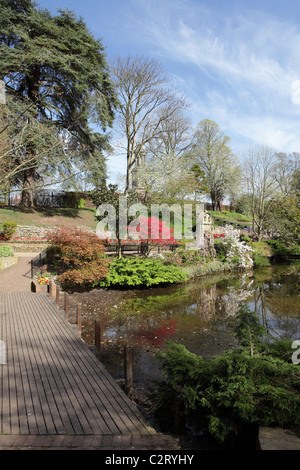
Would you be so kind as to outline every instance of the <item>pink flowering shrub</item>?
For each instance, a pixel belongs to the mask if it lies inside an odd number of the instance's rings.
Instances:
[[[129,236],[132,238],[138,237],[138,240],[143,241],[147,241],[151,244],[156,244],[162,246],[173,244],[178,244],[174,237],[174,231],[172,228],[168,228],[165,223],[158,219],[154,217],[145,218],[140,216],[138,226],[129,226],[128,229]]]

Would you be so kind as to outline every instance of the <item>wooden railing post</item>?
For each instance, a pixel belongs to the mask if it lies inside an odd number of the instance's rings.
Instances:
[[[77,327],[79,336],[81,336],[82,330],[82,324],[81,309],[81,305],[79,304],[77,304]]]
[[[66,320],[68,320],[69,304],[69,297],[67,292],[64,292],[64,308]]]
[[[59,287],[60,286],[56,285],[56,304],[59,308],[59,297],[60,293],[59,291]]]
[[[95,320],[95,351],[96,355],[99,355],[101,351],[101,327],[100,322],[99,320]]]
[[[129,398],[131,398],[132,394],[133,379],[132,364],[132,352],[128,344],[127,343],[124,347],[124,356],[125,376],[125,391]]]
[[[53,296],[53,281],[51,278],[49,281],[49,294],[51,300]]]

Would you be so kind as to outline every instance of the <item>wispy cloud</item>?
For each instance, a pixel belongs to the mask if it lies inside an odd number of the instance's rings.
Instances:
[[[298,136],[300,109],[300,28],[293,24],[284,22],[260,12],[248,11],[240,11],[233,15],[225,15],[200,6],[198,2],[189,1],[182,3],[165,0],[164,2],[150,1],[151,7],[145,6],[145,2],[136,1],[143,11],[141,24],[136,23],[137,31],[143,31],[143,39],[152,49],[155,54],[173,65],[174,74],[192,101],[195,119],[202,119],[209,116],[226,129],[254,141],[269,143],[283,151],[300,151],[300,140]]]

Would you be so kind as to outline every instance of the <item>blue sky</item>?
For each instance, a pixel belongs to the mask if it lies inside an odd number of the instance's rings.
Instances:
[[[60,8],[68,8],[84,19],[91,33],[102,40],[108,60],[114,56],[141,55],[156,58],[191,104],[189,114],[195,127],[200,120],[207,118],[214,120],[231,140],[231,148],[240,157],[252,143],[269,145],[282,152],[300,152],[300,3],[295,0],[259,0],[245,1],[197,0],[97,0],[40,0],[38,5],[54,13]],[[109,157],[108,166],[111,180],[125,172],[125,157],[119,155]]]

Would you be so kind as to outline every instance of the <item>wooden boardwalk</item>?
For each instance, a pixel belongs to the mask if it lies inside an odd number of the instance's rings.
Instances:
[[[151,436],[155,436],[155,431],[146,421],[136,406],[126,395],[86,345],[78,336],[76,332],[65,320],[47,294],[24,292],[0,293],[0,339],[5,345],[6,356],[5,363],[0,366],[0,412],[1,416],[0,429],[0,448],[8,442],[8,436],[41,436],[111,436],[126,437],[129,444],[128,436],[144,436],[151,441]]]

